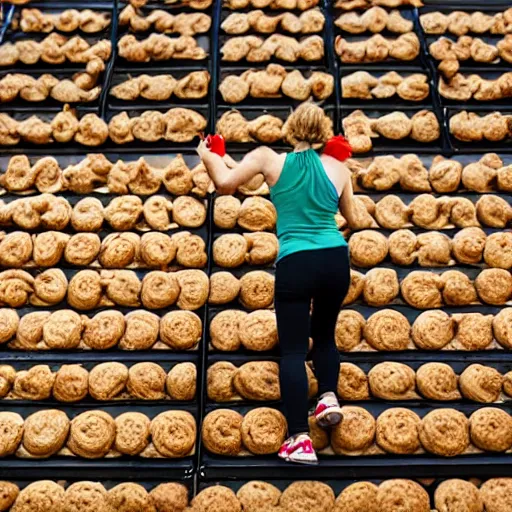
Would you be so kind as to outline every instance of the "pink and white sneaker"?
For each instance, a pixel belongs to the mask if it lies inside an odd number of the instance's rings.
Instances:
[[[298,434],[287,439],[280,449],[278,455],[281,458],[289,462],[312,465],[318,464],[318,460],[314,450],[311,438],[306,434]]]
[[[335,394],[329,391],[321,396],[317,404],[314,414],[318,425],[323,428],[335,426],[342,421],[343,416],[341,408]]]

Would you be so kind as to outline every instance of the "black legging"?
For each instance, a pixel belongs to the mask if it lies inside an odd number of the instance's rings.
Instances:
[[[348,248],[344,246],[336,248],[298,252],[285,257],[278,262],[276,272],[275,306],[276,310],[281,357],[280,368],[280,378],[281,394],[288,423],[289,436],[308,431],[308,385],[305,363],[308,351],[310,332],[313,339],[313,348],[311,354],[319,387],[320,394],[330,391],[336,392],[339,373],[340,358],[335,343],[334,335],[337,318],[350,284],[350,272]],[[311,303],[313,308],[310,327],[310,315]]]

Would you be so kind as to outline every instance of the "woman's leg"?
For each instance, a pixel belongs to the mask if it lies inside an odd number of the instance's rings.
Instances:
[[[281,358],[280,363],[280,381],[281,395],[288,424],[288,431],[290,436],[309,431],[308,420],[308,383],[305,365],[309,342],[310,303],[309,286],[308,279],[301,262],[301,253],[290,256],[279,262],[276,273],[276,285],[275,302]]]

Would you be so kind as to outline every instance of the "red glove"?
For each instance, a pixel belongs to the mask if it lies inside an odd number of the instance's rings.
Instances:
[[[343,136],[339,135],[335,136],[328,140],[325,146],[323,154],[330,156],[342,162],[351,157],[352,155],[352,149],[350,145],[346,139]]]
[[[206,144],[209,150],[214,153],[222,157],[224,157],[226,153],[225,140],[221,135],[215,134],[217,135],[208,135],[206,138]]]

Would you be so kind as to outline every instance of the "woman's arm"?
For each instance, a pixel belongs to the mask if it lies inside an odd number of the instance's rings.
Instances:
[[[357,224],[356,211],[356,207],[354,203],[354,197],[353,190],[351,173],[349,169],[343,164],[341,164],[343,171],[345,175],[346,179],[340,199],[339,203],[340,207],[340,211],[342,215],[348,223],[349,227],[353,227]]]
[[[198,146],[197,151],[203,162],[211,178],[215,184],[217,191],[222,194],[231,194],[235,192],[237,188],[247,182],[256,175],[262,173],[266,178],[266,171],[269,167],[268,162],[273,152],[270,148],[264,147],[257,148],[249,153],[234,167],[228,167],[222,157],[210,151],[207,147],[204,140]]]

